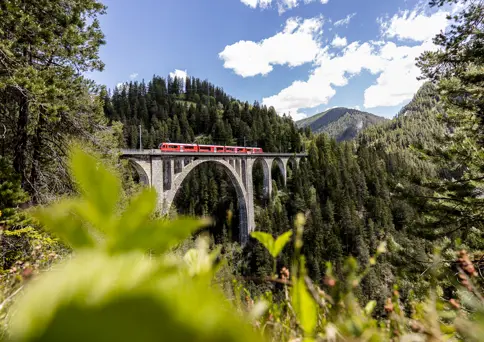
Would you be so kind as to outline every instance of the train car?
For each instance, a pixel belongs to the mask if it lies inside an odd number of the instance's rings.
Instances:
[[[193,144],[171,143],[166,143],[166,142],[159,145],[159,149],[163,152],[175,152],[198,153],[233,153],[248,154],[263,153],[262,148],[254,147],[227,146],[217,145],[205,145]]]
[[[171,143],[163,143],[159,145],[160,150],[163,152],[199,152],[197,144],[191,144]]]
[[[259,148],[255,147],[253,148],[248,148],[248,153],[263,153],[263,152],[262,148]]]

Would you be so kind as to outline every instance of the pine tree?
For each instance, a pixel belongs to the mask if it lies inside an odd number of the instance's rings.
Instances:
[[[58,160],[62,160],[67,138],[93,127],[85,127],[94,122],[99,123],[102,118],[102,101],[93,97],[90,83],[81,76],[84,72],[103,69],[103,64],[98,56],[99,48],[105,42],[97,17],[105,13],[105,6],[96,0],[79,0],[67,2],[59,0],[47,1],[33,0],[27,4],[13,0],[5,0],[0,3],[0,12],[2,16],[0,23],[0,53],[3,57],[0,66],[0,96],[2,100],[3,111],[9,119],[2,122],[12,122],[9,132],[14,132],[10,138],[12,148],[9,154],[13,159],[13,167],[22,179],[22,186],[32,194],[34,202],[39,199],[41,189],[55,188],[60,184],[45,184],[48,180],[40,175],[50,175],[49,179],[59,181],[64,177],[52,170],[67,171]],[[80,112],[84,117],[83,121],[78,120]]]
[[[449,31],[437,35],[433,42],[441,48],[437,51],[423,53],[418,62],[424,76],[436,83],[446,113],[441,118],[448,130],[434,150],[424,151],[440,169],[440,177],[427,184],[430,190],[426,197],[427,210],[435,215],[430,225],[433,229],[427,232],[436,238],[451,234],[465,237],[471,229],[477,229],[482,232],[484,228],[484,199],[481,194],[484,184],[484,101],[482,95],[484,91],[484,34],[484,24],[482,20],[484,9],[482,2],[473,2],[462,0],[463,9],[452,17],[454,23]],[[432,0],[430,6],[442,6],[451,0]]]

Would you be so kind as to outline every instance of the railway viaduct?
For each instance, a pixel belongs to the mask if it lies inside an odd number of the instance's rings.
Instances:
[[[172,206],[174,199],[184,180],[198,165],[209,162],[217,164],[225,170],[235,188],[238,201],[240,217],[240,241],[243,245],[248,239],[249,234],[255,227],[253,193],[253,170],[255,162],[261,162],[264,174],[264,197],[270,198],[272,191],[272,182],[271,169],[275,161],[282,175],[286,184],[288,163],[294,168],[298,167],[300,159],[306,157],[306,154],[275,153],[249,154],[217,153],[161,152],[158,148],[149,150],[121,150],[121,157],[129,159],[139,175],[140,181],[156,190],[158,195],[158,208],[162,213],[167,214]]]

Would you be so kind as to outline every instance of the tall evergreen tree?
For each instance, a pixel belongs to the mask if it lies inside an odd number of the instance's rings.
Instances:
[[[439,238],[449,234],[466,238],[474,228],[482,233],[484,228],[484,199],[482,195],[484,187],[484,97],[484,26],[484,6],[482,2],[462,0],[463,10],[448,18],[454,22],[449,31],[438,34],[433,42],[441,48],[437,51],[424,53],[420,58],[418,63],[425,77],[436,83],[445,112],[440,118],[447,128],[446,134],[440,138],[436,149],[424,151],[439,168],[439,177],[427,184],[430,190],[424,201],[434,218],[430,223],[433,228],[428,234]],[[447,3],[453,3],[457,1],[443,0],[432,0],[430,6],[442,6]]]
[[[8,153],[13,159],[13,165],[16,172],[21,175],[23,187],[31,193],[34,200],[39,200],[41,189],[58,189],[62,186],[58,181],[66,179],[66,170],[63,163],[67,140],[69,136],[84,134],[102,121],[101,101],[93,95],[92,83],[82,77],[82,73],[95,70],[102,70],[104,66],[98,55],[99,48],[104,42],[104,36],[100,29],[98,16],[104,13],[106,7],[96,0],[51,1],[37,0],[26,2],[14,0],[5,0],[0,3],[0,96],[4,105],[0,111],[0,116],[3,122],[10,122],[8,141],[12,148]],[[60,169],[65,174],[59,175]]]

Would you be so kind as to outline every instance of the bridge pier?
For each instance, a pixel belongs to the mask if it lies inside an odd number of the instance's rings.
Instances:
[[[158,195],[158,210],[164,214],[168,214],[175,198],[177,192],[181,187],[182,183],[192,170],[202,163],[212,162],[222,167],[230,179],[236,191],[239,206],[240,220],[239,224],[240,234],[239,239],[242,245],[248,241],[250,232],[255,229],[255,218],[253,196],[253,169],[256,161],[262,161],[264,173],[264,194],[270,199],[272,192],[272,183],[271,170],[273,162],[276,161],[286,184],[287,176],[287,164],[292,157],[296,164],[298,160],[306,155],[274,154],[251,154],[203,153],[162,153],[158,150],[122,150],[122,157],[130,160],[138,173],[142,182],[154,188]]]

